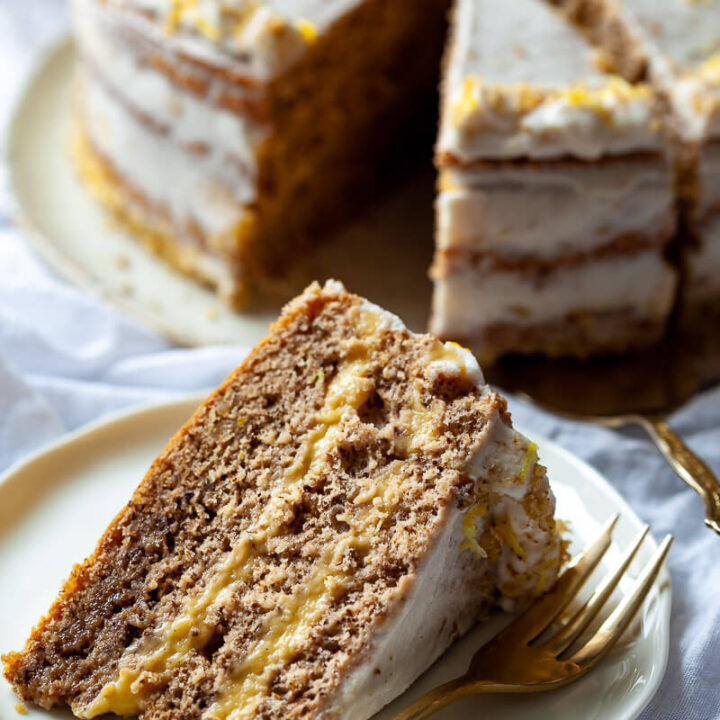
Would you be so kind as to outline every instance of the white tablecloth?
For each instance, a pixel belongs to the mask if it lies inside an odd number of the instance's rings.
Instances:
[[[243,356],[248,348],[216,347],[189,350],[175,348],[102,303],[61,281],[33,254],[21,232],[12,226],[12,200],[7,191],[5,163],[0,188],[0,472],[52,439],[114,410],[216,385]],[[643,720],[720,719],[720,539],[702,525],[702,502],[675,476],[646,438],[638,434],[622,434],[559,420],[517,402],[510,403],[517,421],[551,438],[594,465],[615,485],[658,536],[670,531],[677,537],[669,559],[673,583],[672,637],[669,666],[661,688],[642,716]],[[1,0],[0,17],[0,120],[5,127],[14,98],[20,91],[38,51],[66,30],[67,18],[63,0]],[[720,388],[699,397],[671,419],[672,424],[716,472],[720,474]]]

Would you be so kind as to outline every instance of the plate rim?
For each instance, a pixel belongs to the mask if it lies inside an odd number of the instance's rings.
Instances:
[[[71,450],[72,445],[88,440],[96,433],[122,425],[134,417],[140,415],[150,416],[161,411],[174,411],[187,410],[189,416],[214,390],[210,388],[204,391],[185,393],[159,400],[142,403],[108,413],[39,447],[7,468],[0,476],[0,495],[13,478],[29,470],[34,463],[42,461],[58,452]],[[658,653],[655,660],[658,670],[644,695],[637,696],[634,702],[629,703],[626,713],[616,720],[635,720],[655,695],[666,673],[669,659],[670,632],[672,601],[672,583],[667,563],[663,563],[656,583],[662,583],[662,592],[658,596],[662,625],[667,631],[660,633]],[[515,428],[534,442],[539,440],[541,445],[549,448],[566,462],[582,471],[583,478],[588,480],[598,489],[610,496],[612,500],[634,522],[643,523],[631,506],[608,480],[594,467],[553,440],[520,424],[514,424]],[[651,532],[645,542],[651,542],[653,551],[659,546]]]

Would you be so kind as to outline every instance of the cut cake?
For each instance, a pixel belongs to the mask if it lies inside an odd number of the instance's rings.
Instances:
[[[427,109],[431,118],[445,32],[448,0],[415,0],[411,3],[372,0],[73,0],[74,33],[77,47],[76,108],[78,130],[74,155],[84,181],[131,231],[176,268],[214,287],[231,306],[242,307],[252,291],[286,293],[288,267],[328,229],[353,213],[387,173],[383,163],[389,149]]]
[[[591,33],[596,42],[625,76],[633,74],[640,65],[665,102],[670,152],[674,159],[682,236],[679,240],[681,265],[684,275],[682,298],[683,309],[702,316],[704,309],[720,307],[720,3],[714,1],[660,0],[566,0],[562,4],[569,17]],[[629,57],[640,58],[634,63]]]
[[[651,84],[631,82],[603,70],[597,52],[581,33],[544,0],[457,0],[444,78],[441,124],[436,156],[440,175],[437,202],[436,254],[433,268],[434,292],[431,330],[442,337],[457,339],[475,349],[483,362],[511,352],[582,356],[600,352],[620,351],[654,342],[662,335],[674,300],[677,276],[665,257],[675,226],[672,167],[665,157],[661,102]]]
[[[273,718],[288,720],[313,717],[365,720],[396,696],[494,605],[518,609],[553,583],[564,551],[554,520],[554,499],[534,445],[513,430],[504,400],[487,387],[473,355],[458,346],[408,332],[397,318],[330,282],[324,288],[314,285],[289,305],[268,336],[204,403],[159,456],[128,503],[114,519],[91,556],[75,570],[21,652],[5,655],[5,674],[23,700],[46,707],[68,704],[79,718],[91,718],[109,712],[151,720]]]

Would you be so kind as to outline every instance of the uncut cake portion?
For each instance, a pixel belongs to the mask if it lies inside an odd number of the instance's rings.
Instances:
[[[554,499],[534,445],[513,430],[504,400],[486,386],[474,357],[460,346],[409,332],[396,317],[332,283],[312,286],[291,303],[263,341],[175,435],[100,540],[95,553],[75,569],[50,610],[33,631],[23,651],[5,656],[5,674],[23,699],[47,708],[66,703],[79,718],[91,718],[108,712],[148,719],[335,718],[365,720],[396,696],[493,605],[518,609],[553,583],[564,552],[553,515]]]
[[[648,84],[632,84],[601,69],[597,53],[581,33],[544,0],[458,0],[445,69],[440,132],[435,160],[439,170],[433,307],[431,331],[468,344],[486,361],[506,353],[586,354],[622,350],[653,342],[662,334],[672,302],[677,278],[663,256],[674,229],[672,171],[663,153],[664,141],[658,97]]]
[[[661,0],[573,0],[569,4],[566,0],[566,11],[585,27],[595,27],[594,38],[625,74],[632,72],[627,61],[628,54],[642,57],[648,76],[662,95],[666,104],[677,174],[683,236],[685,282],[682,294],[685,308],[695,313],[711,305],[720,310],[720,3],[715,1]],[[617,43],[618,30],[625,39],[624,43]],[[628,53],[622,49],[629,46],[635,49]]]
[[[389,146],[415,124],[415,117],[433,104],[445,31],[448,0],[415,0],[411,3],[378,0],[72,0],[77,55],[76,94],[77,136],[74,155],[82,177],[99,198],[138,237],[177,269],[215,287],[232,306],[241,307],[252,290],[285,292],[287,267],[325,231],[357,210],[360,200],[380,185]]]

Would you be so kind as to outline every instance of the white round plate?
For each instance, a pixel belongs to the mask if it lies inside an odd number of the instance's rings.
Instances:
[[[180,344],[240,343],[252,346],[265,334],[268,324],[278,316],[281,303],[240,313],[232,312],[218,300],[213,292],[169,268],[125,231],[118,227],[79,181],[70,159],[71,125],[71,91],[74,54],[72,43],[68,38],[50,50],[38,64],[15,111],[8,140],[10,178],[17,206],[18,219],[40,254],[68,280],[99,295],[134,318]],[[366,212],[297,263],[295,287],[298,291],[312,280],[339,279],[350,289],[400,315],[413,330],[424,331],[430,304],[431,287],[426,273],[432,258],[434,175],[430,162],[406,184]]]
[[[203,399],[196,396],[117,415],[76,433],[13,468],[0,479],[0,652],[21,648],[32,626],[47,610],[72,565],[88,555],[111,518],[122,507],[152,461],[178,428]],[[638,619],[608,658],[585,678],[563,689],[538,695],[478,696],[458,702],[437,715],[438,720],[467,720],[483,717],[501,717],[505,720],[548,718],[555,720],[625,720],[636,717],[659,686],[667,662],[670,609],[670,578],[664,568]],[[612,566],[643,524],[616,491],[594,470],[547,439],[525,433],[539,445],[539,455],[548,470],[557,499],[557,515],[568,523],[573,554],[595,537],[601,524],[616,512],[621,515],[606,562]],[[508,616],[498,613],[449,650],[411,689],[377,717],[386,720],[417,695],[463,672],[475,649],[507,622]],[[4,678],[0,682],[0,718],[7,720],[17,716],[14,710],[16,699]],[[71,718],[69,710],[42,711],[28,707],[28,718]],[[634,568],[642,566],[658,546],[648,537],[639,553]]]

